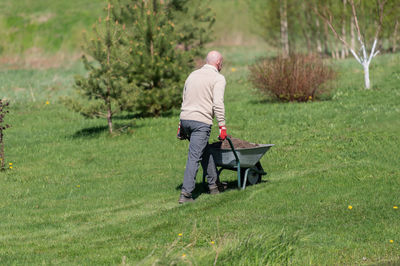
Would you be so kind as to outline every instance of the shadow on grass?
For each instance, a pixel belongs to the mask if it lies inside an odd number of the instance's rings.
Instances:
[[[74,138],[87,138],[96,137],[102,134],[107,133],[108,133],[109,129],[107,125],[103,125],[105,126],[96,126],[82,129],[76,132],[71,136]],[[138,128],[138,126],[134,124],[130,123],[113,123],[113,134],[117,135],[124,134],[130,134],[134,132],[134,129]]]
[[[275,104],[273,103],[280,104],[287,104],[292,103],[303,104],[307,104],[315,102],[322,102],[331,101],[333,98],[333,94],[325,94],[321,95],[318,95],[314,100],[310,101],[305,101],[301,102],[295,101],[282,101],[276,98],[262,98],[248,101],[251,105],[264,104]]]
[[[204,193],[208,193],[208,185],[209,184],[201,182],[203,183],[197,183],[196,182],[194,191],[192,193],[192,197],[195,199]],[[220,193],[222,193],[226,192],[230,190],[237,190],[238,188],[238,184],[237,180],[231,180],[229,181],[222,181],[222,182],[227,184],[227,189]],[[181,190],[183,184],[181,184],[176,187],[176,190]],[[261,182],[257,184],[254,185],[257,185],[262,183],[266,183],[269,181],[267,180],[261,180]],[[251,186],[253,186],[248,184],[247,183],[246,187]]]
[[[113,120],[128,120],[144,118],[150,118],[165,117],[167,118],[172,116],[176,116],[176,110],[168,110],[170,111],[165,111],[157,115],[150,114],[136,113],[123,113],[118,115],[114,115],[113,118]]]

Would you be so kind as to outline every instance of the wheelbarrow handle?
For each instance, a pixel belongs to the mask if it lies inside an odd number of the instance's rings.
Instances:
[[[238,182],[238,188],[241,188],[241,174],[240,165],[240,161],[233,144],[230,138],[231,137],[226,137],[226,139],[227,139],[229,143],[236,160],[237,166]]]

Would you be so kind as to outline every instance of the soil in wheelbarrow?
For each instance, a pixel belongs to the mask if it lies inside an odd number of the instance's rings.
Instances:
[[[254,148],[260,146],[257,144],[251,143],[244,140],[238,139],[239,138],[230,137],[235,149],[248,148]],[[221,141],[215,142],[209,145],[215,148],[226,149],[231,149],[230,145],[227,139],[223,140],[225,141]]]

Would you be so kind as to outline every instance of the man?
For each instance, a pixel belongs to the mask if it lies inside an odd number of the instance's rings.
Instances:
[[[183,139],[187,138],[190,142],[188,155],[181,194],[179,200],[180,204],[187,202],[193,201],[192,192],[195,187],[195,180],[200,160],[202,163],[203,171],[206,175],[209,188],[211,194],[215,194],[219,193],[217,181],[217,170],[212,155],[208,153],[204,153],[207,147],[213,122],[213,118],[216,117],[220,131],[219,140],[223,140],[227,137],[225,122],[224,93],[226,82],[224,76],[220,73],[223,63],[223,57],[218,51],[212,51],[207,54],[206,63],[202,68],[192,72],[186,80],[183,92],[183,100],[181,109],[180,120],[178,131],[178,138]]]

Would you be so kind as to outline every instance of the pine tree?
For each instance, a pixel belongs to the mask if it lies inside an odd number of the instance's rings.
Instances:
[[[130,66],[126,75],[131,83],[135,83],[139,91],[134,110],[144,115],[158,115],[180,105],[181,92],[186,75],[191,71],[194,65],[194,57],[199,54],[204,44],[208,39],[204,37],[207,27],[211,27],[213,20],[213,16],[201,16],[202,12],[198,11],[196,17],[189,21],[198,21],[199,23],[190,27],[190,23],[184,21],[183,14],[187,14],[192,9],[188,9],[189,0],[173,1],[164,1],[120,0],[118,7],[114,11],[114,17],[130,26],[127,31],[130,49]],[[204,12],[209,10],[199,9]]]
[[[211,37],[212,27],[215,22],[215,15],[208,5],[210,1],[184,0],[170,0],[167,5],[168,7],[170,19],[176,23],[176,31],[179,32],[178,38],[179,36],[178,42],[185,51],[190,51],[197,55],[201,54],[202,50],[207,42],[211,41]]]
[[[117,20],[113,19],[111,11],[113,7],[109,1],[107,8],[107,15],[105,19],[99,18],[98,22],[93,26],[94,36],[91,40],[87,40],[84,49],[87,54],[83,56],[83,62],[85,67],[88,72],[88,77],[78,76],[75,79],[75,88],[80,97],[76,98],[68,98],[64,100],[72,109],[88,117],[102,117],[107,118],[109,132],[112,133],[113,129],[112,119],[114,114],[129,107],[135,100],[135,88],[133,83],[129,84],[124,75],[129,62],[123,61],[129,53],[126,46],[122,45],[125,37],[125,25],[121,25]],[[89,61],[87,55],[94,59]]]
[[[168,1],[162,0],[109,0],[105,22],[100,19],[94,27],[94,38],[86,42],[85,52],[91,57],[84,56],[83,61],[88,73],[87,77],[77,76],[75,80],[75,86],[79,95],[84,96],[79,98],[68,98],[64,101],[74,110],[88,117],[107,117],[109,130],[112,134],[112,116],[119,111],[127,111],[142,115],[158,116],[180,105],[181,99],[181,93],[184,81],[188,73],[193,69],[195,56],[199,54],[202,49],[204,43],[208,41],[207,34],[214,20],[213,16],[204,14],[208,9],[199,7],[194,11],[188,7],[193,0]],[[184,15],[190,11],[195,15],[191,22],[183,22]],[[190,26],[195,20],[199,23]]]

